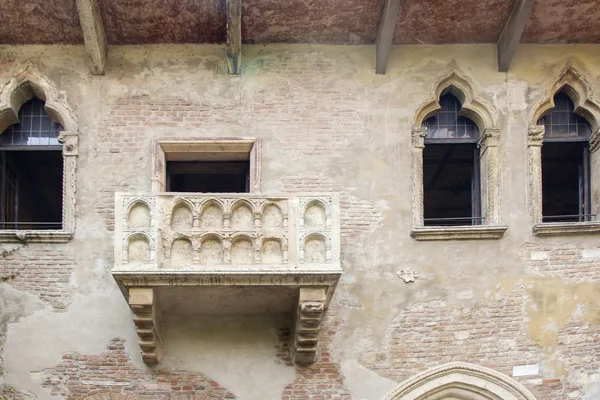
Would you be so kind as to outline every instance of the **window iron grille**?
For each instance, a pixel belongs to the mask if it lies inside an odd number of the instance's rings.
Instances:
[[[33,98],[22,105],[19,114],[19,123],[9,126],[0,136],[0,148],[9,149],[12,147],[31,146],[61,146],[58,140],[61,130],[60,125],[50,119],[44,107],[44,102],[36,98]]]
[[[439,102],[441,109],[437,114],[427,119],[425,124],[428,129],[425,142],[444,141],[476,143],[478,139],[479,133],[477,125],[470,119],[459,114],[461,106],[460,101],[450,93],[446,93],[440,97]]]

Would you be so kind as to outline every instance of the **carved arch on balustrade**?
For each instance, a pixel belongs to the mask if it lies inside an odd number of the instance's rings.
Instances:
[[[60,91],[54,82],[42,74],[33,64],[29,63],[0,88],[0,134],[9,126],[19,122],[19,110],[24,103],[35,97],[45,102],[45,109],[51,119],[63,127],[58,139],[62,143],[63,163],[63,191],[62,229],[58,231],[39,231],[27,238],[33,241],[56,242],[63,242],[70,239],[75,229],[76,176],[78,148],[78,125],[76,116],[66,99],[65,93]],[[9,231],[3,231],[0,235],[0,239],[11,239],[17,234]]]
[[[597,198],[600,193],[600,154],[598,150],[600,146],[600,102],[595,99],[592,86],[588,79],[574,67],[571,62],[567,62],[558,75],[548,86],[543,98],[531,109],[527,136],[529,174],[529,204],[531,220],[534,225],[542,222],[542,182],[541,159],[541,147],[543,143],[545,131],[545,125],[538,125],[538,121],[547,113],[555,107],[554,98],[559,92],[563,92],[574,102],[574,112],[584,118],[591,125],[591,135],[589,141],[593,170],[591,175],[592,183],[592,198]],[[596,204],[594,207],[596,215],[600,210],[600,205]]]
[[[449,397],[463,400],[535,400],[533,394],[517,381],[492,369],[472,364],[460,362],[454,362],[432,368],[401,383],[385,396],[384,400],[442,400]]]
[[[476,83],[459,68],[456,62],[452,61],[445,72],[433,83],[428,99],[419,106],[413,115],[412,142],[413,215],[413,229],[412,234],[415,238],[423,240],[433,238],[426,232],[421,230],[424,226],[423,151],[427,129],[424,124],[427,119],[441,110],[439,102],[440,96],[449,92],[461,101],[460,114],[472,120],[478,126],[481,164],[481,179],[482,213],[485,225],[498,225],[500,221],[500,211],[501,197],[499,187],[500,176],[498,151],[500,130],[498,126],[497,111],[478,94],[482,91]],[[505,228],[498,230],[498,236],[489,231],[481,232],[488,238],[501,236]],[[455,232],[451,238],[462,239],[461,232]],[[477,238],[475,232],[469,232],[470,238]]]

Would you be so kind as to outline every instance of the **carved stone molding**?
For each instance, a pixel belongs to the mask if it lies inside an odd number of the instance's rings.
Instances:
[[[600,233],[600,222],[595,221],[593,222],[581,222],[559,223],[543,223],[535,224],[532,229],[534,235],[541,236],[575,235],[580,234]]]
[[[252,292],[255,288],[264,300],[264,292],[269,292],[267,309],[275,302],[282,300],[283,307],[299,316],[299,351],[294,353],[299,362],[311,363],[315,355],[309,344],[315,338],[308,333],[315,309],[313,303],[322,302],[321,313],[327,308],[341,274],[339,198],[334,194],[315,194],[279,195],[243,194],[211,195],[190,193],[185,195],[179,194],[117,193],[115,205],[115,239],[113,276],[131,304],[131,290],[148,290],[154,294],[153,313],[160,308],[156,298],[158,292],[165,303],[170,301],[170,309],[185,307],[192,299],[177,293],[183,291],[196,295],[212,290],[224,292],[234,287]],[[150,363],[158,362],[160,348],[147,330],[139,330],[145,360]],[[245,299],[234,296],[224,296],[230,306],[239,306]],[[151,303],[138,303],[137,309],[148,317]],[[290,302],[296,296],[301,299],[296,311]]]
[[[45,102],[45,109],[51,119],[62,126],[63,130],[58,139],[63,145],[63,191],[62,230],[6,230],[0,231],[0,242],[17,242],[22,240],[19,236],[24,236],[27,242],[63,243],[71,239],[75,228],[76,194],[76,180],[78,145],[78,127],[74,112],[66,101],[66,97],[51,80],[44,76],[31,64],[27,64],[20,72],[4,85],[0,87],[0,134],[9,126],[19,122],[18,117],[19,110],[24,103],[32,98],[36,97]]]
[[[460,113],[474,121],[477,125],[480,132],[479,140],[481,163],[481,182],[482,212],[483,220],[486,225],[499,225],[501,218],[501,206],[499,152],[500,131],[497,127],[496,111],[484,101],[475,94],[475,83],[460,70],[454,60],[449,66],[447,71],[435,82],[431,89],[429,98],[418,108],[413,118],[411,171],[412,175],[413,210],[413,237],[418,238],[425,237],[418,233],[424,226],[423,152],[427,130],[423,125],[426,120],[440,111],[439,99],[442,94],[449,92],[458,98],[462,105]],[[444,239],[462,239],[462,235],[446,235]],[[485,238],[500,237],[487,234]],[[440,241],[445,235],[438,235]]]
[[[33,97],[37,97],[41,100],[45,101],[45,108],[50,118],[62,126],[65,131],[78,132],[78,127],[75,115],[71,108],[66,101],[66,95],[58,90],[57,86],[49,79],[43,75],[31,64],[27,64],[24,68],[0,89],[0,131],[2,131],[10,125],[18,122],[18,111],[22,105]]]
[[[468,398],[474,400],[500,399],[507,400],[535,400],[535,398],[523,385],[511,378],[492,369],[462,362],[454,362],[432,368],[401,383],[386,396],[383,400],[415,400],[457,398]]]
[[[587,120],[595,132],[600,126],[600,103],[594,98],[592,86],[584,76],[573,66],[571,62],[567,62],[563,69],[555,79],[549,84],[544,98],[533,107],[533,111],[530,117],[530,126],[537,125],[540,118],[555,107],[554,100],[554,96],[561,90],[570,97],[574,104],[575,112]]]
[[[592,132],[592,133],[589,140],[590,150],[593,154],[597,151],[600,146],[600,128],[599,128]]]
[[[397,274],[405,283],[409,283],[414,282],[419,275],[417,271],[413,268],[409,267],[406,267],[399,271]]]
[[[536,146],[541,147],[543,143],[543,140],[545,132],[545,125],[531,125],[528,130],[527,141],[527,146]]]
[[[298,306],[296,312],[296,320],[294,328],[294,339],[293,358],[295,363],[302,365],[311,364],[316,360],[318,339],[321,321],[327,305],[327,290],[324,288],[300,288],[299,295]]]
[[[134,314],[134,321],[139,339],[139,343],[141,350],[142,359],[147,364],[154,365],[159,363],[164,353],[163,342],[164,337],[162,323],[161,312],[157,297],[152,288],[129,288],[129,305]]]
[[[493,239],[500,239],[508,227],[504,226],[474,225],[472,226],[438,227],[429,227],[413,228],[411,231],[411,236],[417,240],[421,241],[442,240],[470,240]]]
[[[472,120],[478,127],[481,133],[487,129],[497,126],[497,119],[495,110],[488,104],[475,94],[476,83],[462,71],[458,66],[454,59],[449,65],[446,71],[437,80],[432,86],[429,97],[416,111],[413,120],[413,126],[417,127],[421,127],[426,120],[440,111],[439,98],[444,93],[449,92],[459,99],[461,106],[460,114]]]

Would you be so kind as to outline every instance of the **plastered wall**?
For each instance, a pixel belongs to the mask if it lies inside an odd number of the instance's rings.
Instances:
[[[597,92],[600,88],[600,46],[520,46],[509,74],[497,73],[494,45],[394,47],[386,75],[375,75],[373,46],[316,46],[290,45],[244,46],[242,77],[227,76],[225,53],[222,46],[111,46],[105,76],[91,76],[84,62],[84,47],[34,46],[0,48],[0,84],[6,82],[29,61],[64,92],[79,121],[76,230],[74,239],[67,244],[1,244],[0,269],[3,395],[15,398],[83,398],[104,393],[133,394],[145,399],[380,399],[399,382],[431,367],[454,360],[487,366],[510,376],[515,366],[538,365],[538,374],[515,378],[541,399],[596,399],[600,394],[600,249],[596,235],[544,238],[531,235],[527,189],[527,122],[534,106],[569,60]],[[167,347],[173,349],[155,370],[142,364],[130,310],[111,277],[114,191],[149,191],[151,187],[151,144],[158,137],[262,137],[262,192],[339,192],[341,200],[343,275],[326,317],[316,365],[306,368],[294,367],[287,352],[290,325],[283,316],[206,317],[196,320],[168,319]],[[495,109],[500,128],[501,222],[509,227],[501,240],[418,242],[409,236],[412,225],[411,167],[411,124],[416,108],[428,98],[432,86],[453,60],[475,84],[473,91]],[[396,273],[407,266],[419,272],[415,282],[407,284]]]

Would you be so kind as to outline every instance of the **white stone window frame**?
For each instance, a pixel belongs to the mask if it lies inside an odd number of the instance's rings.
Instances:
[[[261,193],[261,163],[262,153],[261,146],[262,142],[260,138],[239,137],[233,138],[223,138],[219,137],[201,138],[158,138],[153,141],[152,186],[152,193],[161,193],[166,191],[166,161],[223,161],[224,156],[230,159],[235,159],[235,155],[249,154],[250,174],[249,193]],[[245,160],[249,158],[238,158]]]
[[[413,119],[412,138],[412,152],[411,161],[413,204],[413,227],[410,235],[417,240],[457,240],[480,239],[497,239],[502,237],[508,226],[500,225],[501,215],[500,173],[499,168],[499,141],[500,133],[493,108],[475,95],[474,82],[463,73],[453,60],[448,69],[433,85],[428,100],[418,108]],[[441,95],[449,92],[458,98],[461,104],[460,114],[472,120],[477,126],[480,133],[478,144],[480,148],[481,192],[481,215],[483,219],[481,225],[458,226],[424,226],[424,195],[423,152],[427,130],[423,123],[441,110],[439,99]]]
[[[27,64],[17,75],[0,88],[0,134],[5,131],[8,126],[19,122],[18,114],[21,107],[25,102],[35,97],[45,102],[45,109],[51,120],[61,125],[63,129],[57,139],[62,143],[63,165],[62,212],[62,229],[54,230],[0,230],[0,243],[17,242],[65,243],[73,237],[75,229],[76,207],[76,177],[78,150],[78,125],[73,111],[67,102],[65,92],[60,92],[55,84],[49,79],[43,75],[31,64]]]
[[[557,77],[549,86],[543,99],[534,107],[530,118],[527,138],[529,174],[529,181],[528,202],[532,227],[532,234],[540,236],[551,236],[575,234],[596,233],[600,232],[600,201],[593,201],[600,198],[600,138],[600,103],[594,98],[591,84],[568,62]],[[543,222],[542,166],[541,153],[546,126],[537,124],[541,117],[550,111],[555,107],[554,96],[561,91],[569,96],[574,104],[574,112],[582,117],[590,124],[592,131],[589,141],[590,146],[592,214],[596,214],[594,220],[585,222]]]

